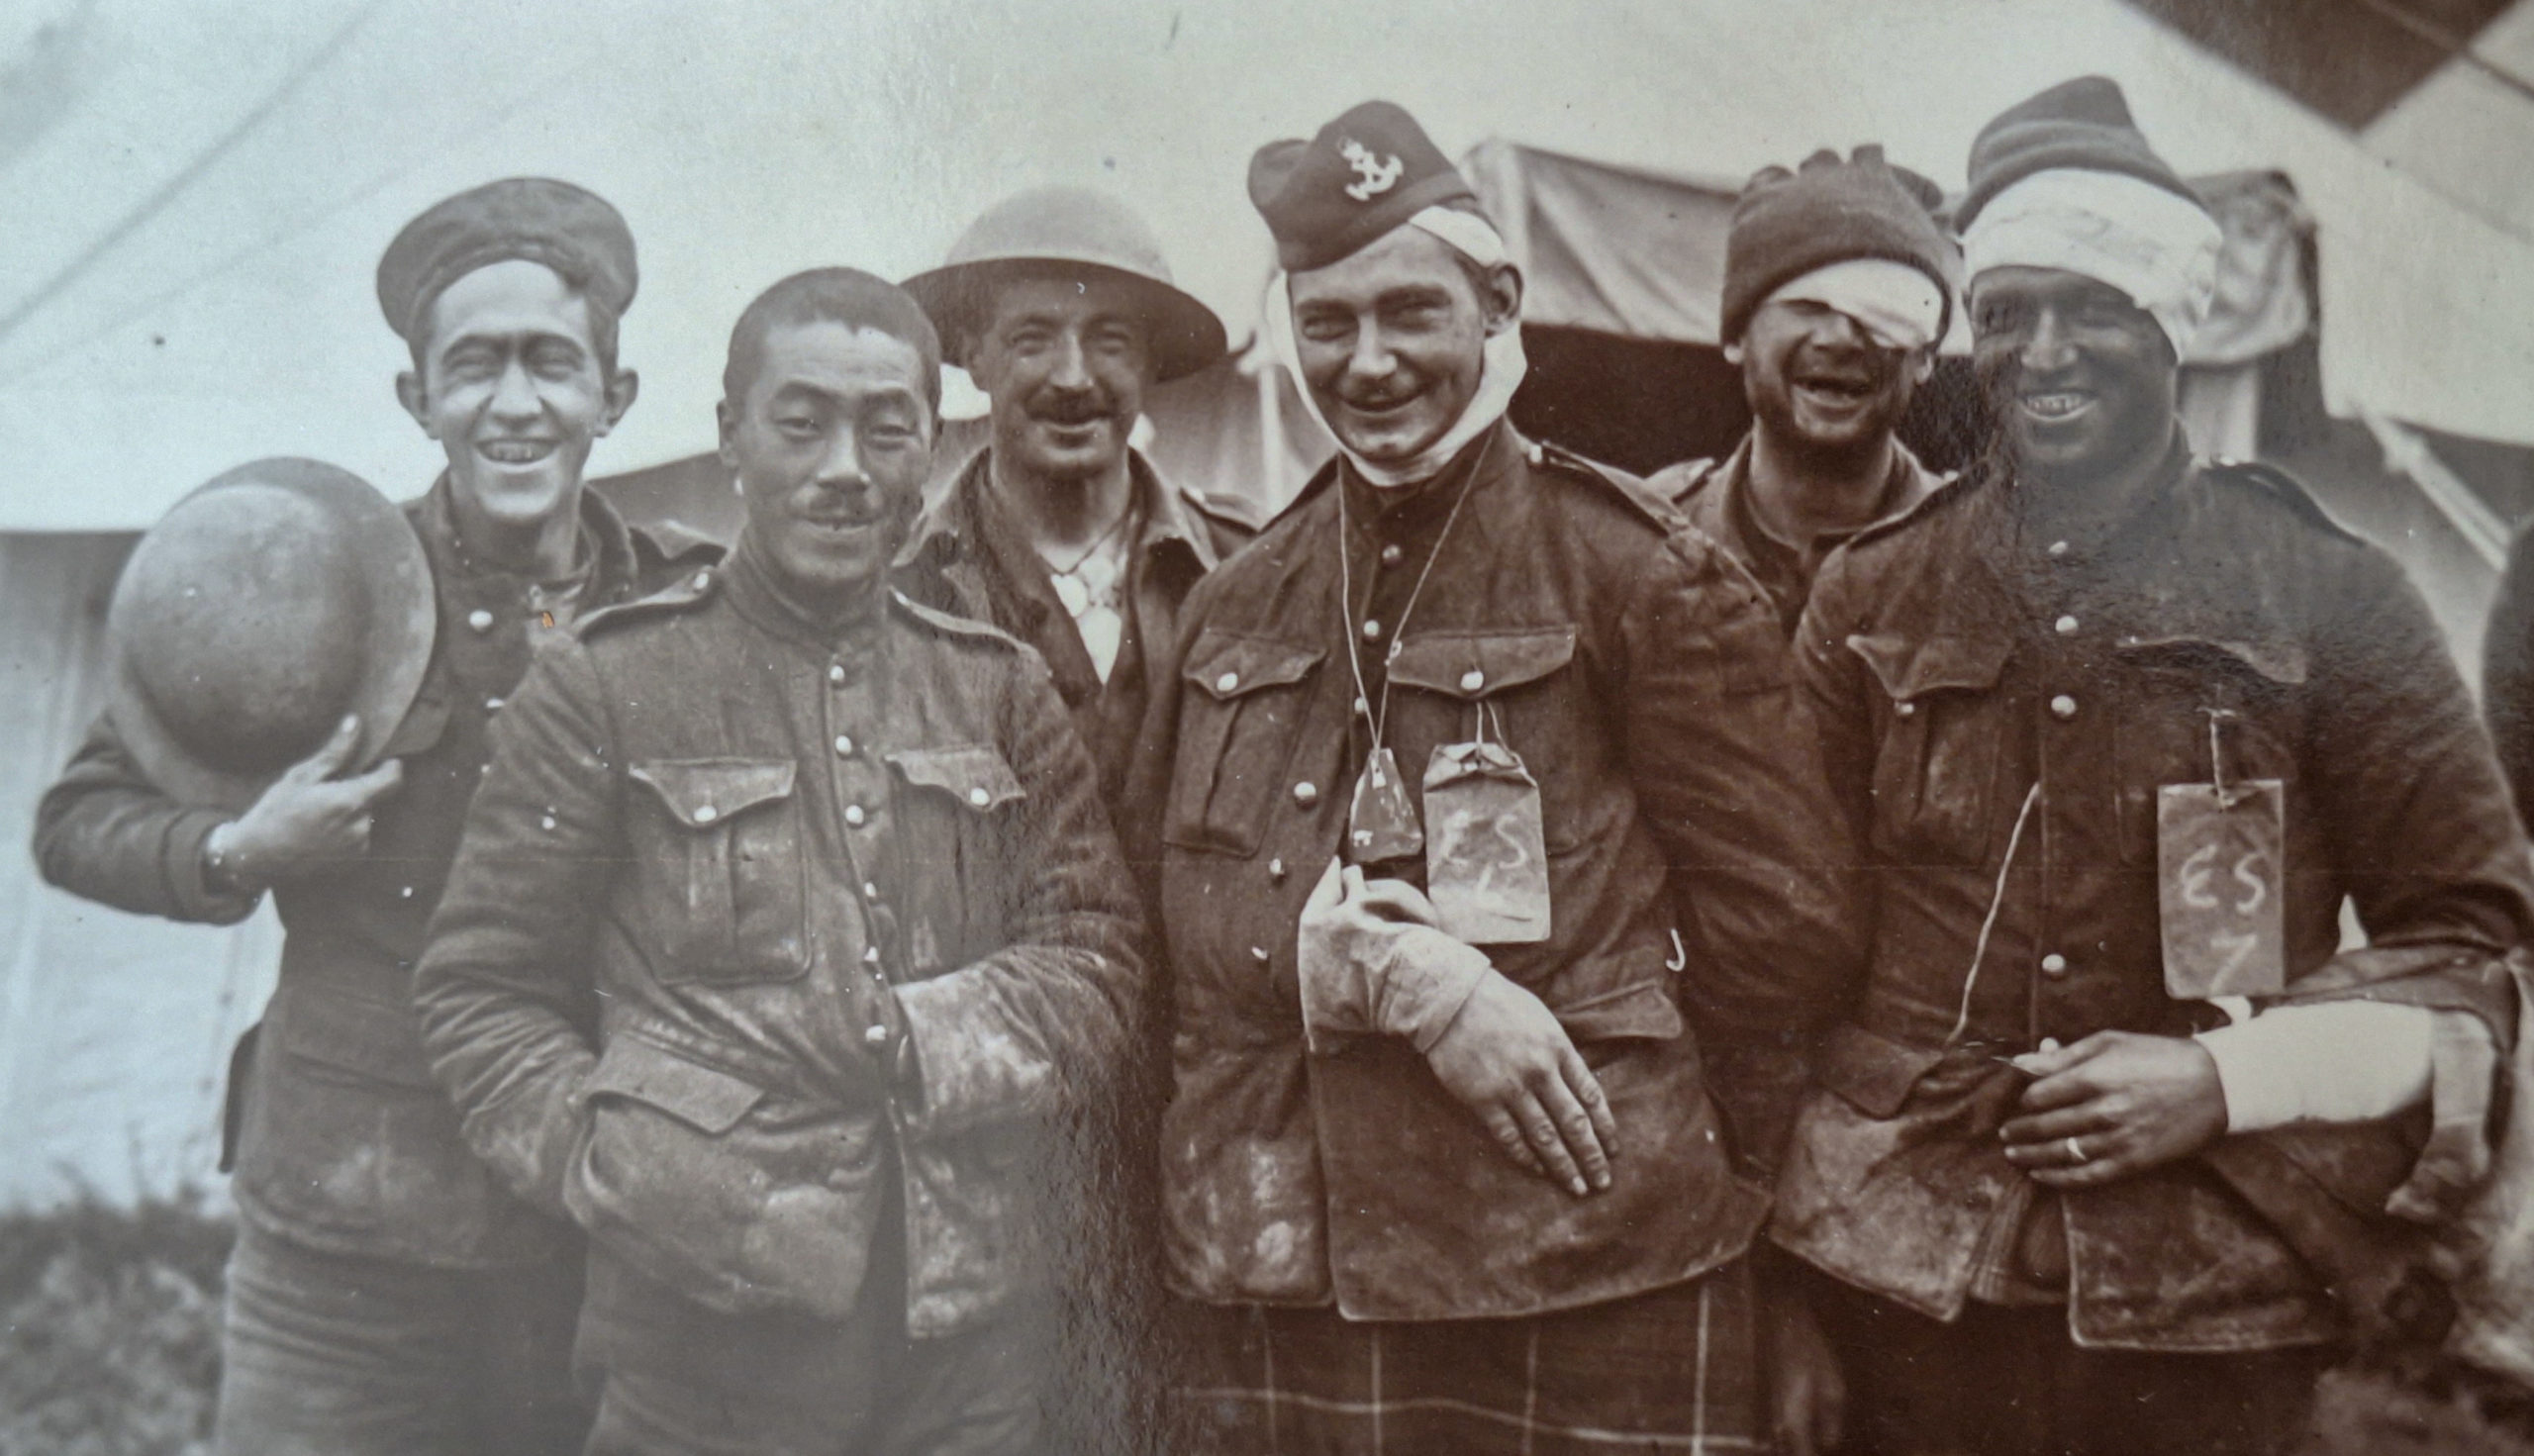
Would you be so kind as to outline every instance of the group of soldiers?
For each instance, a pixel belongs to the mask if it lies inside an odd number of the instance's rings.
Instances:
[[[1404,110],[1374,101],[1253,156],[1247,189],[1277,247],[1264,331],[1339,450],[1272,522],[1164,479],[1130,441],[1148,390],[1221,358],[1225,331],[1119,202],[1067,189],[1011,198],[904,285],[838,266],[782,279],[737,319],[716,423],[746,522],[729,552],[630,531],[581,471],[637,392],[615,341],[637,275],[624,220],[567,183],[497,181],[416,218],[378,266],[379,302],[413,354],[396,392],[448,468],[406,512],[434,587],[428,671],[396,724],[344,719],[329,742],[228,810],[171,792],[147,702],[117,701],[43,805],[36,850],[53,882],[125,909],[219,923],[273,895],[288,932],[278,991],[235,1082],[240,1234],[228,1291],[218,1440],[234,1456],[383,1452],[2287,1452],[2302,1436],[2321,1368],[2419,1314],[2436,1228],[2487,1171],[2489,1105],[2517,1023],[2509,954],[2534,928],[2527,844],[2475,706],[2403,573],[2271,469],[2194,458],[2176,420],[2176,373],[2211,298],[2220,231],[2100,77],[2045,90],[1981,131],[1957,201],[1867,146],[1756,174],[1734,208],[1719,317],[1754,422],[1732,453],[1638,479],[1516,432],[1523,275],[1466,180]],[[1968,315],[1987,445],[1959,476],[1931,473],[1894,436],[1959,311]],[[928,500],[945,360],[991,396],[991,440]]]

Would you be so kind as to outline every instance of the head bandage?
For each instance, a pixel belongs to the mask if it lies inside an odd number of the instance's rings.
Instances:
[[[1481,382],[1461,416],[1442,437],[1411,459],[1387,464],[1369,461],[1348,447],[1323,415],[1303,370],[1294,330],[1289,275],[1280,269],[1270,281],[1262,315],[1270,346],[1292,375],[1306,411],[1332,437],[1365,479],[1378,486],[1400,486],[1432,478],[1457,451],[1503,417],[1528,370],[1518,321],[1486,339]],[[1407,224],[1434,236],[1482,267],[1511,262],[1502,238],[1486,220],[1468,211],[1431,206],[1412,216]]]
[[[1833,310],[1855,321],[1881,347],[1910,351],[1934,343],[1944,319],[1946,296],[1937,282],[1917,266],[1878,257],[1858,257],[1831,263],[1803,274],[1779,287],[1761,302],[1811,302]]]
[[[2222,231],[2205,209],[2168,189],[2121,173],[2089,169],[2055,168],[2033,173],[2001,191],[1979,212],[1963,238],[1967,272],[1972,277],[2001,266],[2025,266],[2081,273],[2121,291],[2160,325],[2179,359],[2184,359],[2213,297]]]

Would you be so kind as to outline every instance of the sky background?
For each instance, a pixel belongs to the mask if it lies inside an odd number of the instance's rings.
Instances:
[[[1819,146],[1882,141],[1894,158],[1958,189],[1970,138],[1991,115],[2046,84],[2091,70],[2119,78],[2152,142],[2186,172],[2286,164],[2324,223],[2328,385],[2335,398],[2465,433],[2534,440],[2534,252],[2505,210],[2477,205],[2472,167],[2403,167],[2113,0],[1596,0],[1552,7],[1483,7],[1426,0],[1279,5],[1103,0],[730,4],[412,0],[15,0],[0,11],[0,529],[135,529],[210,474],[259,454],[311,454],[348,466],[400,498],[425,488],[439,457],[392,401],[404,347],[378,317],[371,270],[398,226],[440,196],[497,176],[542,172],[590,185],[625,211],[640,246],[641,291],[624,323],[623,357],[644,377],[641,402],[591,462],[603,474],[707,449],[726,331],[752,294],[790,270],[843,261],[897,278],[934,264],[964,222],[1003,194],[1053,181],[1115,190],[1151,219],[1184,283],[1246,336],[1271,252],[1242,188],[1249,153],[1377,94],[1404,103],[1451,155],[1488,137],[1728,181]],[[2464,109],[2462,122],[2398,113],[2380,130],[2447,162],[2486,150],[2506,187],[2532,163]],[[2534,49],[2534,26],[2509,18],[2500,42]]]

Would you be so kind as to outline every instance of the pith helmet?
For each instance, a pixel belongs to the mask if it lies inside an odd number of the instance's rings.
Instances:
[[[907,279],[903,286],[920,302],[941,333],[953,362],[966,365],[968,351],[991,311],[996,285],[1010,277],[1080,268],[1124,277],[1142,286],[1157,379],[1168,380],[1200,370],[1225,355],[1226,338],[1222,322],[1208,306],[1176,286],[1157,240],[1140,218],[1115,198],[1083,188],[1047,187],[1017,194],[986,211],[959,237],[942,266]]]
[[[416,698],[430,657],[437,625],[431,567],[403,512],[357,476],[316,460],[276,457],[240,466],[195,489],[142,536],[118,581],[108,616],[115,657],[107,711],[147,778],[180,802],[233,810],[245,808],[286,768],[320,747],[346,714],[358,714],[361,728],[349,768],[372,764]]]

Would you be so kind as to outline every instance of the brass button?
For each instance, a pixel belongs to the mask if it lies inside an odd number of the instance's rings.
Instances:
[[[488,714],[497,713],[505,706],[505,699],[497,696],[491,696],[484,699],[484,708]]]
[[[709,587],[711,578],[709,571],[699,571],[693,579],[692,584],[695,589],[700,591]]]
[[[2053,716],[2063,721],[2072,719],[2076,716],[2078,709],[2077,701],[2071,696],[2063,694],[2052,697],[2049,704],[2049,710]]]
[[[890,1040],[887,1025],[875,1023],[867,1028],[864,1034],[865,1042],[874,1047],[884,1046]]]
[[[1362,636],[1368,640],[1377,640],[1381,635],[1383,631],[1382,624],[1377,620],[1369,619],[1364,622],[1361,631]]]
[[[842,814],[847,825],[859,827],[865,824],[866,814],[860,805],[848,805]]]
[[[2040,962],[2040,967],[2044,974],[2055,977],[2064,975],[2067,971],[2069,963],[2064,955],[2055,952],[2045,955]]]
[[[835,684],[840,684],[844,682],[847,674],[843,665],[835,662],[828,667],[827,675],[829,682]]]
[[[1317,787],[1310,781],[1300,781],[1295,784],[1292,790],[1293,798],[1298,805],[1307,808],[1316,804],[1319,795]]]
[[[2046,549],[2048,555],[2053,558],[2064,558],[2070,550],[2070,543],[2066,540],[2062,539],[2050,542]]]
[[[1282,883],[1287,876],[1287,869],[1283,860],[1279,857],[1271,859],[1268,871],[1272,882]]]
[[[1914,717],[1917,705],[1912,701],[1904,700],[1895,705],[1895,711],[1898,716],[1903,718]]]
[[[2078,631],[2080,625],[2078,619],[2072,615],[2061,615],[2054,624],[2055,631],[2062,635],[2071,634]]]
[[[479,608],[469,612],[466,620],[469,627],[478,633],[487,632],[494,627],[495,615],[487,609]]]
[[[539,824],[542,830],[551,831],[555,829],[558,822],[555,816],[548,814],[540,817]]]
[[[1240,681],[1237,672],[1225,671],[1216,679],[1217,692],[1228,694],[1236,690]]]
[[[839,734],[833,740],[833,749],[839,756],[850,757],[854,751],[854,744],[849,735]]]
[[[1404,559],[1404,550],[1400,545],[1394,543],[1384,545],[1379,552],[1380,563],[1385,566],[1395,566]]]
[[[862,959],[866,963],[877,963],[880,959],[880,952],[876,946],[866,946]]]
[[[875,882],[866,881],[862,887],[863,893],[867,899],[876,901],[880,896],[880,890]]]
[[[1469,693],[1476,693],[1484,687],[1486,679],[1482,670],[1473,668],[1463,674],[1459,680],[1459,686],[1462,691]]]
[[[971,805],[981,808],[987,806],[991,799],[991,795],[985,787],[974,787],[968,792],[967,799]]]
[[[1270,953],[1265,947],[1253,945],[1250,949],[1250,954],[1256,962],[1263,964],[1270,962]]]
[[[1358,715],[1369,716],[1370,710],[1366,699],[1361,696],[1357,696],[1352,703],[1353,712]]]
[[[693,817],[697,824],[709,824],[717,821],[720,816],[720,812],[716,806],[708,804],[696,808]]]

